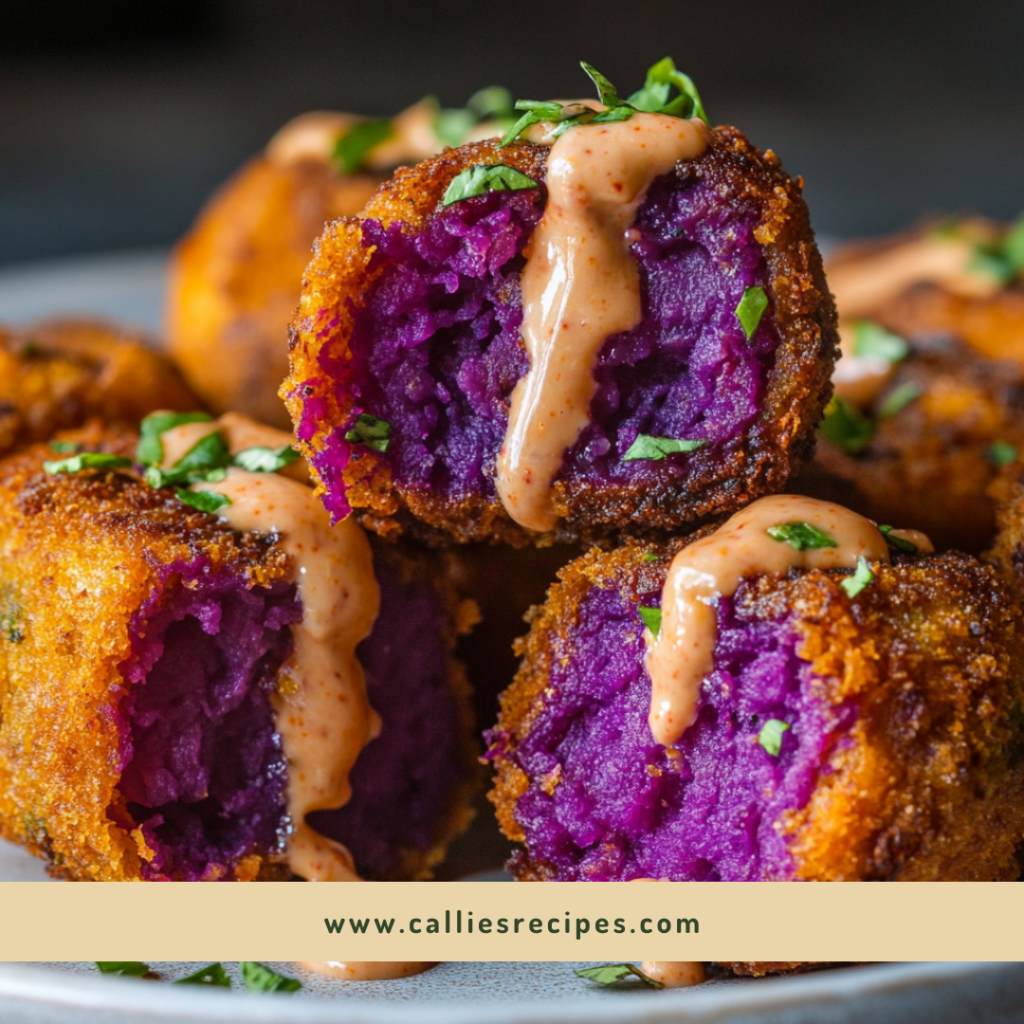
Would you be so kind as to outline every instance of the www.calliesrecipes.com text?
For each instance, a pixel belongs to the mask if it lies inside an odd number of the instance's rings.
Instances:
[[[699,921],[695,918],[675,917],[643,918],[631,926],[626,919],[587,918],[570,916],[543,918],[474,916],[474,911],[445,911],[443,917],[412,918],[396,927],[396,918],[324,918],[328,933],[381,934],[528,934],[573,935],[577,940],[590,933],[605,934],[641,933],[646,934],[699,934]]]

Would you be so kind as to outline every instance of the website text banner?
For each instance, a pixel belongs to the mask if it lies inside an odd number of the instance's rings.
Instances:
[[[1024,960],[1024,886],[1000,883],[793,884],[775,883],[287,883],[49,884],[0,882],[4,920],[0,960],[374,960],[525,961],[724,960],[747,961]]]

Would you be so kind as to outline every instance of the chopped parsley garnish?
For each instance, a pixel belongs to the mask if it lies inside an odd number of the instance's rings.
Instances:
[[[994,242],[975,242],[975,255],[968,269],[980,272],[994,278],[1003,286],[1008,285],[1024,271],[1024,214],[1005,232],[1000,239]]]
[[[452,180],[441,202],[444,207],[465,199],[483,195],[492,191],[515,191],[536,188],[538,183],[513,167],[501,164],[478,165],[465,169]]]
[[[241,451],[234,456],[233,464],[247,471],[254,472],[273,473],[296,461],[300,455],[290,444],[276,449],[263,446],[255,446]]]
[[[346,432],[345,439],[351,442],[362,444],[372,449],[383,453],[387,451],[390,443],[391,424],[368,414],[364,413],[358,415],[352,428]]]
[[[604,987],[620,987],[625,986],[638,988],[645,986],[656,989],[664,988],[663,984],[650,977],[630,963],[602,965],[597,967],[573,970],[576,975],[593,982]],[[637,978],[639,982],[632,982],[633,978]]]
[[[780,754],[783,735],[785,731],[790,729],[790,725],[778,719],[770,718],[763,725],[758,735],[758,742],[770,756],[776,756]]]
[[[1018,449],[1014,446],[1002,440],[996,440],[987,447],[985,453],[986,458],[995,468],[1000,468],[1014,462],[1018,456]]]
[[[853,575],[845,578],[839,584],[849,598],[854,598],[874,580],[874,575],[867,560],[862,556],[858,558],[856,569]]]
[[[662,610],[658,608],[639,606],[639,613],[646,627],[655,638],[659,637],[662,621]]]
[[[358,123],[340,135],[335,142],[332,153],[332,162],[339,173],[348,175],[355,173],[364,167],[373,148],[393,137],[395,133],[394,124],[389,120],[371,120]]]
[[[890,418],[897,414],[923,394],[923,388],[918,383],[911,381],[899,386],[887,395],[878,408],[878,416],[883,419]]]
[[[64,473],[69,474],[76,474],[87,469],[112,469],[128,467],[132,465],[132,459],[108,453],[92,452],[83,452],[66,459],[54,461],[43,461],[43,468],[45,472],[52,475]]]
[[[183,503],[200,511],[213,514],[222,508],[231,504],[231,500],[228,496],[214,492],[202,491],[194,491],[178,488],[175,492],[176,497]]]
[[[480,90],[472,95],[464,108],[438,110],[433,125],[434,132],[440,142],[453,147],[461,145],[474,127],[482,121],[498,122],[495,127],[508,127],[514,122],[515,116],[512,98],[508,90],[500,86],[491,86]]]
[[[854,341],[853,352],[854,356],[864,358],[881,358],[890,363],[896,363],[902,360],[909,354],[910,348],[906,340],[874,322],[866,320],[856,321],[854,329]]]
[[[220,433],[212,432],[199,439],[168,471],[155,466],[146,467],[145,478],[150,486],[156,488],[201,482],[211,482],[224,479],[227,467],[231,464],[231,457],[224,439]]]
[[[647,563],[651,563],[655,562],[659,560],[659,556],[655,554],[650,552],[646,552],[643,556],[643,561]]]
[[[21,643],[24,639],[24,631],[21,625],[22,611],[19,605],[15,601],[12,588],[8,585],[0,589],[0,633],[9,643]]]
[[[848,454],[855,455],[863,452],[874,438],[877,429],[874,423],[866,417],[855,407],[838,396],[834,396],[826,407],[824,417],[820,425],[820,431],[827,439]]]
[[[158,465],[163,459],[162,435],[169,430],[181,425],[194,422],[207,422],[212,419],[208,414],[200,412],[189,412],[187,413],[160,413],[148,416],[140,423],[140,437],[136,453],[136,457],[139,462],[148,465]]]
[[[623,461],[648,460],[660,461],[670,454],[691,452],[707,445],[708,441],[704,439],[676,439],[640,434],[632,444],[623,457]]]
[[[888,545],[898,551],[909,554],[917,554],[918,550],[917,546],[911,542],[903,538],[893,535],[894,528],[889,525],[880,525],[878,528]]]
[[[547,121],[557,125],[551,136],[557,137],[570,128],[580,124],[597,124],[628,120],[636,111],[665,114],[682,118],[698,117],[707,122],[707,116],[694,83],[688,76],[677,70],[671,58],[665,58],[648,69],[644,87],[624,100],[611,82],[591,65],[581,61],[581,66],[597,87],[600,100],[608,108],[597,112],[581,104],[562,104],[555,102],[520,100],[515,105],[515,109],[525,112],[500,141],[502,146],[510,144],[531,125]],[[670,99],[673,88],[678,94]]]
[[[769,303],[763,287],[759,286],[746,287],[742,297],[736,308],[735,313],[745,333],[747,340],[751,339],[756,330]]]
[[[773,540],[790,544],[794,548],[799,551],[807,549],[833,548],[839,546],[834,538],[811,524],[804,521],[792,521],[769,527],[766,532]]]
[[[149,967],[146,963],[129,961],[115,961],[111,962],[94,962],[101,973],[106,974],[138,977],[142,977],[149,973]]]
[[[220,987],[231,987],[231,980],[221,963],[217,962],[204,967],[185,977],[176,980],[173,984],[186,985],[202,985]]]
[[[296,979],[283,976],[273,971],[261,963],[242,961],[240,965],[243,980],[249,992],[292,992],[302,988],[301,983]]]
[[[61,454],[72,454],[81,451],[81,445],[75,442],[61,441],[50,441],[50,448],[54,451]]]

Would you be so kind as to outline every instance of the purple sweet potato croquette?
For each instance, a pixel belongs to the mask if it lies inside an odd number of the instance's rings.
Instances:
[[[522,252],[542,215],[545,189],[518,192],[494,192],[443,208],[418,231],[369,219],[362,224],[363,246],[376,246],[369,270],[384,266],[355,317],[351,341],[354,362],[345,372],[346,387],[356,407],[392,424],[391,441],[385,458],[395,485],[403,489],[429,491],[457,500],[472,495],[495,499],[493,468],[506,428],[511,390],[529,367],[521,342],[522,306],[519,277],[525,262]],[[636,219],[637,241],[631,246],[641,274],[643,318],[637,328],[609,337],[599,355],[591,423],[567,454],[561,475],[597,484],[642,482],[653,475],[686,478],[688,461],[713,462],[726,450],[742,445],[744,432],[756,419],[779,338],[770,310],[748,341],[735,312],[746,287],[766,284],[765,256],[753,236],[758,211],[722,203],[713,183],[696,181],[681,186],[675,174],[656,179]],[[639,433],[707,441],[698,452],[654,463],[621,459]],[[341,429],[313,460],[325,479],[334,479],[347,463],[349,448]],[[330,344],[319,355],[324,373],[337,378],[341,369]]]
[[[823,753],[844,729],[843,715],[827,719],[809,694],[809,666],[796,655],[798,638],[785,617],[777,622],[743,622],[732,599],[720,601],[716,670],[704,681],[701,713],[672,752],[654,741],[648,723],[651,689],[643,663],[643,625],[636,606],[617,589],[595,589],[579,608],[580,627],[571,634],[572,658],[551,658],[550,692],[558,697],[545,702],[528,733],[508,755],[532,782],[514,808],[532,858],[556,869],[558,880],[627,880],[635,878],[741,881],[791,878],[793,867],[784,839],[773,825],[787,809],[802,807],[810,794]],[[789,723],[778,758],[770,755],[756,740],[768,717]],[[491,733],[492,749],[502,750],[502,734]],[[644,603],[657,605],[657,594]]]
[[[370,636],[359,646],[357,654],[366,672],[369,700],[382,719],[381,734],[364,748],[351,773],[352,799],[341,809],[310,814],[309,823],[322,833],[343,843],[351,851],[360,876],[374,880],[419,873],[409,865],[421,865],[438,842],[466,778],[466,725],[459,694],[453,689],[453,666],[448,644],[452,627],[449,610],[420,562],[407,563],[378,546],[375,552],[375,569],[381,588],[381,611]]]
[[[132,618],[132,657],[123,672],[132,687],[118,709],[125,723],[119,793],[155,856],[142,867],[143,878],[193,880],[219,877],[248,853],[270,855],[281,849],[285,802],[286,768],[269,698],[279,668],[292,649],[289,624],[302,618],[295,586],[278,583],[269,588],[252,587],[231,573],[208,574],[201,559],[189,564],[168,566],[163,573],[165,583]]]

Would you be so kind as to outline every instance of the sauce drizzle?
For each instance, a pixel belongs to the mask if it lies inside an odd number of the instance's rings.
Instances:
[[[713,657],[717,635],[717,599],[733,595],[742,579],[758,575],[781,574],[792,568],[854,568],[861,556],[874,563],[890,564],[889,546],[875,524],[868,519],[832,503],[794,495],[776,495],[757,500],[724,523],[716,531],[681,550],[674,556],[663,588],[661,632],[656,640],[645,630],[646,664],[653,686],[649,721],[655,740],[667,747],[677,742],[696,717],[702,679],[715,668]],[[807,523],[833,537],[837,546],[799,550],[786,542],[773,540],[766,531],[772,526],[795,521]],[[893,531],[908,541],[913,532],[922,550],[931,549],[930,541],[917,531]]]
[[[588,423],[590,402],[595,389],[593,368],[604,341],[612,335],[636,327],[642,316],[639,271],[630,249],[629,229],[651,183],[681,160],[696,159],[707,147],[710,133],[703,121],[639,112],[619,123],[579,125],[564,133],[553,143],[547,163],[548,198],[544,214],[530,241],[521,283],[523,300],[523,338],[531,367],[513,391],[506,435],[497,460],[497,492],[510,518],[528,529],[543,532],[554,528],[558,520],[551,506],[551,490],[566,453]]]
[[[323,837],[304,822],[308,812],[342,807],[350,797],[349,773],[364,745],[379,732],[379,719],[368,703],[363,670],[356,657],[356,646],[370,633],[380,602],[368,539],[351,518],[334,526],[309,486],[277,473],[251,473],[232,466],[223,481],[195,483],[193,489],[225,494],[233,502],[218,512],[234,530],[278,533],[292,568],[290,581],[296,584],[303,609],[303,620],[292,625],[293,653],[279,673],[277,689],[271,700],[288,767],[287,799],[292,828],[286,849],[290,870],[310,881],[358,881],[349,852],[340,844]],[[164,467],[170,467],[200,439],[214,431],[222,434],[231,453],[256,445],[278,448],[293,442],[291,436],[233,413],[218,421],[186,424],[163,433]]]

